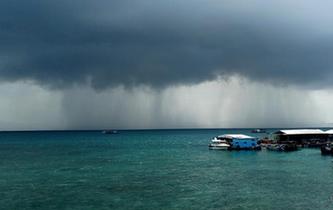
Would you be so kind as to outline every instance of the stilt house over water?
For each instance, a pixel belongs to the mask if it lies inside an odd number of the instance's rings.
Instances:
[[[324,132],[328,134],[328,140],[331,142],[333,142],[333,129],[331,129]]]
[[[311,146],[311,145],[315,146],[319,146],[326,143],[329,139],[329,136],[333,136],[333,130],[328,131],[324,132],[323,130],[317,129],[290,129],[288,130],[280,130],[274,133],[273,134],[273,139],[278,143],[291,142],[291,141],[296,143],[297,144],[302,145],[306,145]]]

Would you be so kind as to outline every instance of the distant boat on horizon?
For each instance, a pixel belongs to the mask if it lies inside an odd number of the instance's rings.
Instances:
[[[266,130],[264,129],[254,129],[250,132],[255,133],[266,133]]]
[[[102,133],[105,134],[117,134],[120,133],[116,130],[103,130]]]

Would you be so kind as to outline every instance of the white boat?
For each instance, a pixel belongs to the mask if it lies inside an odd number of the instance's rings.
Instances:
[[[219,149],[238,150],[261,150],[261,148],[259,144],[258,143],[258,139],[257,137],[253,137],[241,134],[226,134],[215,137],[211,140],[211,144],[209,144],[209,148],[212,149]]]
[[[217,139],[216,137],[211,140],[211,144],[209,144],[209,149],[224,150],[228,150],[230,146],[230,144],[225,140]]]

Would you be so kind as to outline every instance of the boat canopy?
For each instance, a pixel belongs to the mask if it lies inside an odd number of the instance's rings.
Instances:
[[[256,137],[252,137],[247,135],[241,134],[226,134],[218,136],[218,138],[222,138],[233,139],[256,139]]]

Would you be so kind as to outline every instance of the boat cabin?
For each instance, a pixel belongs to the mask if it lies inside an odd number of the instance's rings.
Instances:
[[[227,134],[219,136],[218,135],[218,139],[225,140],[230,144],[232,149],[254,149],[259,147],[258,142],[258,138],[245,135],[241,134]]]

